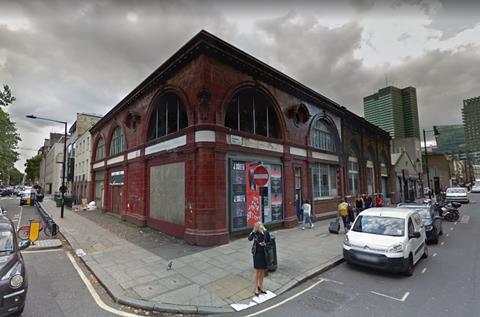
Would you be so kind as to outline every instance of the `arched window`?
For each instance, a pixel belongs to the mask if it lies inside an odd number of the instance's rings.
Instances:
[[[314,148],[320,149],[333,152],[336,152],[336,145],[335,138],[331,131],[323,120],[320,119],[315,122],[313,128],[312,134],[311,143]]]
[[[280,138],[280,129],[277,116],[271,102],[261,93],[251,88],[247,88],[234,95],[229,104],[226,115],[225,122],[225,126],[232,129],[273,138]]]
[[[358,159],[354,151],[351,151],[351,152],[348,158],[348,171],[349,191],[350,195],[357,195],[359,192],[359,172]]]
[[[115,155],[120,153],[124,151],[125,149],[125,145],[123,129],[121,127],[117,127],[114,131],[111,141],[110,146],[110,155]]]
[[[370,148],[368,156],[368,159],[366,163],[367,181],[367,188],[368,194],[372,194],[375,193],[375,175],[374,160],[374,156],[372,151]]]
[[[162,137],[168,134],[176,132],[187,127],[188,125],[187,115],[184,107],[179,97],[173,93],[166,93],[159,98],[156,102],[155,108],[151,115],[148,133],[148,140],[151,140]]]
[[[105,143],[103,137],[100,137],[100,138],[97,144],[95,157],[97,162],[98,161],[101,160],[105,158]]]

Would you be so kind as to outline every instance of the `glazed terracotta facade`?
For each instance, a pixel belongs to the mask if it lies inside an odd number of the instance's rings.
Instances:
[[[185,45],[127,96],[90,130],[93,136],[92,177],[89,200],[96,199],[103,210],[117,213],[124,219],[142,226],[146,225],[184,239],[191,244],[210,245],[226,243],[231,235],[245,231],[233,219],[233,170],[238,162],[242,169],[254,164],[264,164],[277,174],[276,182],[281,186],[273,186],[264,192],[272,210],[276,208],[276,217],[270,222],[287,228],[297,225],[297,204],[302,199],[313,201],[315,216],[329,216],[342,198],[350,196],[346,166],[351,148],[356,150],[359,169],[359,187],[357,193],[367,193],[365,162],[371,157],[375,168],[375,192],[382,192],[382,176],[387,175],[387,192],[391,191],[390,139],[388,134],[325,97],[206,32],[202,31]],[[236,94],[246,90],[257,92],[267,99],[277,119],[278,139],[225,127],[227,108]],[[150,120],[157,101],[168,92],[177,96],[186,112],[188,123],[186,128],[153,140],[148,138]],[[180,202],[184,208],[181,216],[170,222],[157,213],[158,197],[153,207],[150,200],[157,191],[168,194],[168,182],[157,184],[152,189],[151,182],[158,175],[165,177],[174,172],[184,176],[182,197],[170,197],[171,201],[160,202],[159,210]],[[334,197],[314,199],[312,170],[321,164],[329,164],[337,174],[329,179],[334,184],[334,176],[338,184]],[[313,125],[320,119],[331,132],[334,151],[321,150],[312,146]],[[113,132],[118,126],[124,131],[124,151],[116,155],[108,155],[97,160],[96,150],[99,139],[104,138],[105,154],[110,153],[110,145]],[[161,166],[174,168],[164,170]]]

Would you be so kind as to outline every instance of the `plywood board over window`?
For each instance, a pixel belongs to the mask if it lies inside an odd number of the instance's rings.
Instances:
[[[184,226],[185,210],[185,167],[184,162],[169,164],[151,167],[150,172],[150,218]]]

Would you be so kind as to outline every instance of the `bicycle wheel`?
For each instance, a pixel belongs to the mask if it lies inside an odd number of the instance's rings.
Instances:
[[[28,240],[30,235],[30,226],[28,225],[24,225],[19,228],[17,232],[17,235],[20,240]]]

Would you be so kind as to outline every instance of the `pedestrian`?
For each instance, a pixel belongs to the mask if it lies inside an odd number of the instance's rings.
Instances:
[[[378,194],[375,199],[375,206],[378,207],[383,207],[383,201],[382,194]]]
[[[366,198],[365,199],[365,209],[371,208],[372,206],[373,201],[370,195],[367,194]]]
[[[364,207],[364,201],[360,195],[358,195],[355,201],[356,215],[357,216],[363,211]]]
[[[313,228],[314,226],[311,219],[311,206],[309,202],[309,200],[304,200],[304,204],[302,205],[303,215],[302,229],[303,231],[305,227],[305,223],[308,221],[310,225],[310,228]]]
[[[348,210],[349,206],[345,199],[343,199],[341,203],[338,206],[338,217],[340,217],[342,219],[344,227],[345,233],[347,233],[349,229],[350,225],[349,220],[349,214]]]
[[[253,259],[254,268],[255,270],[253,280],[253,284],[254,292],[255,296],[259,296],[261,292],[261,294],[267,294],[263,287],[263,283],[265,272],[267,268],[267,261],[265,251],[266,244],[270,241],[270,235],[262,223],[260,221],[255,223],[252,231],[248,237],[249,242],[253,240],[252,250],[251,248]]]

